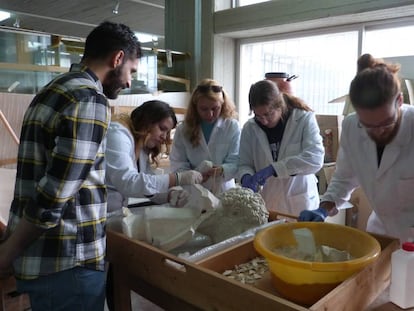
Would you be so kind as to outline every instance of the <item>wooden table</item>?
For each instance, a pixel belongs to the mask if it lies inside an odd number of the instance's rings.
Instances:
[[[329,311],[338,310],[339,305],[342,311],[368,310],[372,311],[401,310],[388,301],[388,294],[385,289],[389,286],[390,276],[390,261],[391,253],[399,247],[398,240],[385,237],[376,236],[382,247],[382,252],[378,260],[360,272],[342,283],[316,303],[308,308],[300,306],[260,288],[234,281],[222,276],[221,272],[230,267],[234,267],[234,261],[238,259],[240,264],[253,258],[251,254],[253,247],[251,241],[246,241],[204,261],[196,264],[178,258],[142,242],[132,240],[120,233],[108,230],[107,235],[107,259],[113,265],[114,275],[114,294],[115,310],[124,311],[131,311],[130,290],[134,291],[163,308],[167,310],[252,310],[253,306],[257,310],[304,311]]]

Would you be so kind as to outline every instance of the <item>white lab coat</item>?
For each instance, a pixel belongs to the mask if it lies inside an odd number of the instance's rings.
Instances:
[[[209,179],[202,185],[214,193],[219,193],[229,189],[235,187],[235,179],[237,171],[240,136],[240,127],[238,121],[234,119],[227,119],[219,118],[216,123],[212,131],[208,144],[207,144],[203,134],[200,143],[197,147],[193,147],[188,138],[184,136],[185,123],[181,123],[176,130],[170,155],[171,171],[183,171],[197,168],[203,160],[213,161],[213,165],[223,166],[223,177],[216,177],[216,180]]]
[[[278,176],[268,178],[261,192],[266,204],[267,209],[298,216],[303,209],[316,209],[319,205],[319,198],[316,174],[322,168],[324,159],[324,149],[320,132],[314,113],[294,108],[286,125],[281,143],[277,161],[273,162],[270,146],[265,132],[258,126],[253,118],[244,125],[241,136],[240,149],[239,178],[246,174],[252,174],[272,164]]]
[[[376,145],[369,137],[364,129],[358,126],[358,119],[356,114],[349,115],[343,122],[340,143],[335,172],[331,180],[326,193],[322,196],[321,201],[334,201],[339,209],[344,202],[348,201],[353,190],[358,186],[362,187],[373,210],[367,224],[367,231],[398,237],[403,242],[414,238],[414,138],[414,106],[402,105],[402,118],[399,131],[394,139],[384,149],[380,166],[378,168]]]
[[[135,154],[135,143],[132,135],[128,129],[118,122],[111,122],[107,132],[106,165],[106,182],[108,190],[108,212],[113,212],[122,208],[122,206],[127,206],[129,197],[139,198],[152,196],[151,200],[157,203],[165,203],[169,187],[169,174],[155,175],[155,174],[149,162],[148,154],[141,149],[139,157],[139,169],[137,166],[137,162]]]

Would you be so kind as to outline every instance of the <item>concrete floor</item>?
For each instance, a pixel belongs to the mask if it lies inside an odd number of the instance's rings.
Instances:
[[[132,310],[135,311],[163,311],[165,310],[161,308],[143,297],[132,291],[131,292],[131,300]],[[109,311],[106,305],[104,311]]]

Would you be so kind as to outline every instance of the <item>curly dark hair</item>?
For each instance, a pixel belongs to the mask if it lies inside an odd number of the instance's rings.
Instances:
[[[86,39],[84,53],[82,60],[91,59],[104,59],[112,53],[121,50],[125,52],[126,59],[140,58],[142,55],[141,45],[134,33],[129,27],[123,24],[105,21],[91,31]]]
[[[112,121],[120,122],[129,128],[134,138],[135,142],[139,148],[143,148],[149,132],[153,125],[161,121],[166,118],[170,117],[173,122],[173,128],[175,128],[177,124],[177,120],[176,115],[172,107],[168,104],[159,100],[150,100],[135,108],[130,115],[124,114],[115,115],[112,117]],[[157,157],[161,151],[161,146],[157,146],[149,150],[147,150],[150,157],[150,162],[158,165]],[[171,130],[166,137],[165,145],[168,153],[169,148],[172,143],[171,134]]]

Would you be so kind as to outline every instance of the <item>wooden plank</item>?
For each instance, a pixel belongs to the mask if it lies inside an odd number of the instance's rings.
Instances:
[[[0,159],[0,167],[8,165],[15,164],[17,163],[17,158],[9,158],[7,159]]]
[[[129,277],[125,270],[121,266],[117,265],[113,265],[112,269],[113,273],[113,282],[114,298],[113,296],[114,302],[114,307],[115,311],[132,311],[131,304],[131,300],[128,283]]]
[[[14,140],[17,145],[19,145],[19,139],[10,125],[7,119],[1,110],[0,108],[0,119],[3,123],[6,128],[6,129],[11,136],[13,140]]]
[[[126,106],[114,105],[116,106],[111,106],[111,113],[114,114],[124,113],[129,114],[138,106]],[[185,114],[187,109],[186,108],[176,107],[172,107],[175,113],[176,114],[180,115],[180,114],[184,115]]]
[[[70,71],[69,70],[69,68],[65,67],[56,66],[42,65],[37,65],[25,63],[8,63],[0,62],[0,69],[7,70],[29,71],[50,72],[62,73]]]
[[[190,90],[190,80],[182,78],[172,76],[161,74],[157,74],[158,79],[164,80],[171,81],[179,83],[186,85],[185,86],[186,91],[189,92]]]
[[[390,266],[392,252],[399,248],[399,240],[388,238],[384,236],[374,235],[380,243],[382,248],[379,258],[372,264],[368,266],[360,272],[343,282],[311,307],[310,310],[315,311],[334,310],[339,305],[343,311],[363,310],[367,307],[387,288],[390,283],[391,265]]]
[[[230,247],[226,249],[221,251],[210,257],[201,260],[197,262],[197,265],[220,273],[226,270],[233,269],[235,265],[247,262],[251,260],[260,255],[255,250],[252,242],[254,238],[251,238],[239,244]]]

